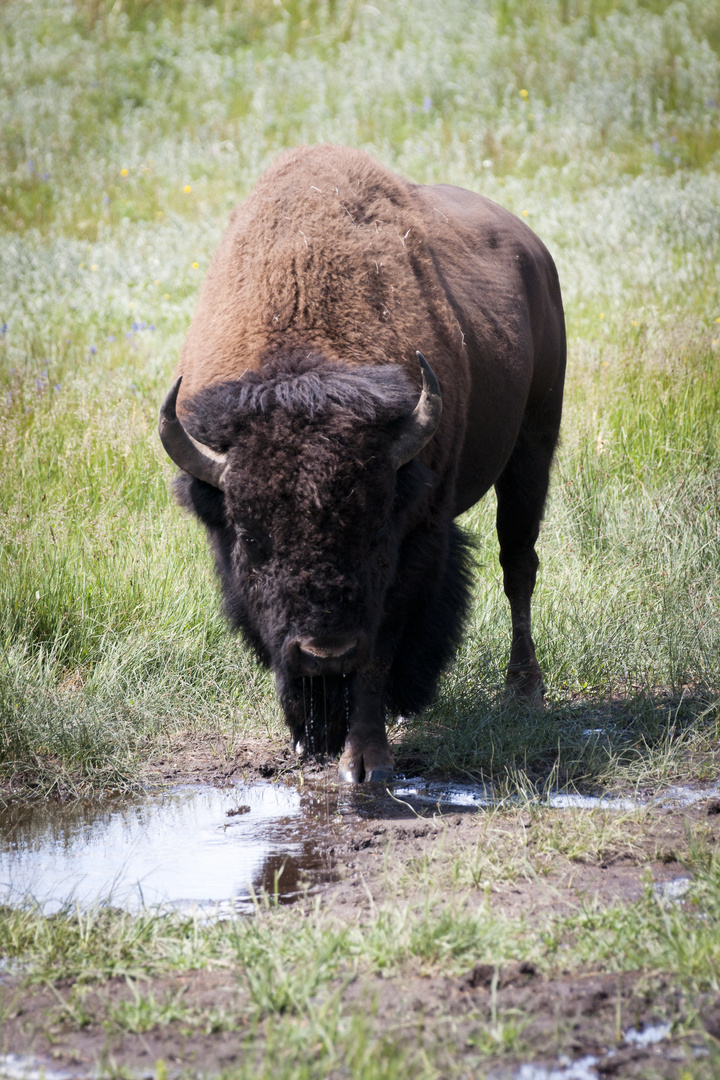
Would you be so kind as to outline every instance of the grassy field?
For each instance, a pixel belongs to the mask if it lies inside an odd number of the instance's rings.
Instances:
[[[270,679],[224,627],[204,534],[173,505],[168,486],[174,472],[156,437],[156,420],[202,278],[228,215],[279,149],[300,142],[332,141],[360,146],[414,181],[447,181],[483,192],[522,216],[549,246],[558,266],[566,305],[570,357],[565,420],[540,547],[541,567],[535,602],[535,638],[549,693],[542,716],[501,704],[511,621],[499,577],[492,497],[465,517],[478,543],[478,587],[467,638],[435,706],[396,737],[398,763],[452,775],[484,773],[522,790],[535,781],[613,787],[716,777],[720,703],[720,12],[705,0],[447,0],[441,5],[415,0],[215,0],[10,0],[0,10],[0,779],[6,797],[75,794],[138,783],[144,762],[179,731],[213,732],[235,744],[248,736],[283,745],[286,735]],[[383,1076],[452,1074],[441,1055],[374,1038],[366,1014],[343,1006],[338,971],[371,970],[385,954],[393,979],[424,965],[427,934],[458,972],[492,940],[492,963],[541,956],[548,969],[676,971],[688,1001],[716,991],[720,911],[717,862],[708,843],[687,843],[706,920],[700,925],[691,910],[660,908],[653,899],[522,930],[488,912],[458,915],[450,932],[443,904],[429,912],[393,903],[371,926],[341,930],[320,950],[328,927],[317,912],[303,921],[298,944],[292,919],[271,909],[250,929],[131,921],[105,913],[86,923],[75,913],[49,923],[36,913],[2,914],[0,956],[22,956],[31,980],[57,970],[81,985],[88,969],[96,979],[248,958],[247,1039],[262,1046],[262,1069],[276,1076]],[[321,969],[318,1015],[297,999],[296,970]],[[495,1032],[477,1060],[515,1045],[511,1020],[495,1013]],[[291,1048],[308,1042],[322,1049],[301,1068]],[[713,1075],[704,1058],[696,1075]]]
[[[1,771],[39,790],[131,781],[134,760],[161,731],[189,725],[265,733],[285,738],[270,682],[224,629],[203,534],[170,503],[171,469],[155,437],[156,418],[203,274],[229,212],[280,147],[300,141],[332,140],[360,145],[417,181],[445,180],[481,190],[523,216],[547,243],[558,263],[569,318],[570,366],[564,433],[541,543],[542,570],[536,597],[536,635],[551,705],[543,722],[503,714],[497,705],[509,644],[509,616],[500,585],[491,497],[467,517],[479,543],[477,600],[465,647],[447,679],[439,705],[409,737],[408,750],[429,753],[438,768],[545,767],[554,759],[581,772],[586,711],[616,709],[617,753],[687,734],[699,715],[699,735],[715,727],[720,660],[718,578],[720,563],[720,184],[720,18],[704,3],[448,3],[440,16],[432,5],[328,3],[170,4],[90,0],[73,4],[10,3],[2,11],[0,187],[0,431],[4,464],[0,481]]]

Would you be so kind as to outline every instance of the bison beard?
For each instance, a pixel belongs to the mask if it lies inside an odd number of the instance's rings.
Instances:
[[[182,473],[177,485],[178,499],[204,522],[213,548],[229,618],[272,671],[295,745],[308,754],[338,753],[341,780],[383,779],[392,775],[393,763],[385,728],[387,714],[416,713],[428,704],[460,638],[470,596],[470,545],[453,520],[495,486],[500,561],[513,624],[506,682],[510,692],[538,702],[544,689],[531,632],[531,601],[538,563],[535,550],[561,418],[566,349],[562,303],[556,270],[547,249],[522,221],[482,196],[448,185],[417,185],[397,176],[358,150],[322,145],[284,151],[233,215],[208,271],[159,425],[162,442]]]
[[[261,377],[249,372],[242,379],[206,388],[189,402],[185,426],[196,440],[221,452],[242,446],[227,492],[182,473],[176,482],[178,500],[201,519],[208,530],[223,588],[226,614],[264,663],[275,671],[279,695],[298,753],[335,755],[343,749],[352,721],[373,725],[365,698],[379,692],[381,716],[417,713],[434,697],[439,676],[459,644],[470,595],[470,543],[457,526],[431,528],[427,513],[436,478],[415,459],[395,471],[390,460],[398,425],[412,410],[416,393],[402,369],[388,365],[370,382],[367,374],[297,351],[267,362]],[[327,654],[318,657],[318,675],[302,673],[287,639],[341,641],[344,636],[362,643],[348,661]],[[242,520],[272,539],[272,551],[248,556],[235,524]],[[372,776],[379,780],[390,766],[376,762]],[[362,760],[354,778],[361,781],[368,770]]]

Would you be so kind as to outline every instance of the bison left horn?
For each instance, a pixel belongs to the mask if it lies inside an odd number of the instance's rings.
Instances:
[[[406,420],[393,446],[392,459],[396,469],[407,463],[421,451],[434,435],[440,421],[442,410],[442,397],[437,379],[425,357],[418,350],[416,354],[421,365],[423,386],[419,400],[413,412]]]
[[[184,428],[176,413],[176,403],[182,379],[181,375],[169,392],[161,408],[159,420],[159,436],[168,455],[177,466],[192,476],[223,491],[227,464],[227,454],[220,454],[192,438]]]

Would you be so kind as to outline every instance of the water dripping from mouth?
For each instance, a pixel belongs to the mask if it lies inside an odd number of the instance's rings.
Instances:
[[[298,752],[305,756],[309,750],[309,726],[308,721],[307,682],[307,678],[303,676],[302,681],[303,708],[304,730],[304,739],[298,743]]]
[[[327,690],[325,676],[323,676],[322,684],[323,688],[324,723],[325,739],[325,756],[328,757],[328,728],[327,705]]]
[[[303,684],[305,723],[305,747],[307,755],[314,756],[316,751],[315,744],[315,704],[314,679],[311,675],[309,678],[309,711],[305,702],[305,685],[308,680],[303,677]]]
[[[343,691],[346,737],[349,732],[350,724],[350,690],[346,675],[343,675]]]

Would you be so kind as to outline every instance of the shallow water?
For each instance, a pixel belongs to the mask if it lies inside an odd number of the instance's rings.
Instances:
[[[595,1067],[598,1063],[599,1058],[589,1055],[575,1061],[555,1066],[547,1067],[543,1065],[525,1064],[515,1073],[515,1080],[598,1080],[598,1072]]]
[[[0,903],[18,904],[33,899],[49,914],[75,901],[83,906],[101,902],[136,911],[145,906],[165,905],[183,910],[198,909],[214,918],[225,913],[253,911],[257,896],[267,892],[284,904],[336,877],[334,847],[340,829],[361,818],[385,819],[433,812],[471,813],[500,803],[489,786],[427,781],[421,778],[398,779],[393,785],[337,785],[330,770],[310,784],[261,782],[224,787],[190,786],[139,796],[67,803],[18,804],[0,812]],[[649,805],[684,805],[718,794],[715,786],[707,789],[671,788],[652,800],[598,797],[559,793],[538,796],[538,804],[561,810],[602,808],[621,812]]]
[[[60,1070],[52,1067],[51,1063],[45,1060],[23,1055],[13,1054],[0,1054],[0,1080],[74,1080],[75,1077],[89,1075],[83,1072]]]
[[[304,881],[311,883],[332,878],[332,866],[321,837],[329,815],[320,795],[309,790],[266,782],[222,788],[193,786],[140,797],[59,804],[51,803],[9,808],[0,814],[0,902],[17,902],[31,896],[49,913],[72,901],[85,905],[100,901],[129,909],[160,904],[183,908],[222,905],[251,910],[253,896],[264,890],[287,902],[298,895]]]
[[[486,790],[411,781],[389,788],[379,785],[352,787],[332,782],[326,778],[309,784],[261,782],[224,787],[188,786],[138,796],[58,803],[20,804],[0,811],[0,903],[38,902],[48,915],[73,902],[85,906],[104,902],[133,911],[158,905],[183,910],[197,909],[210,917],[236,912],[249,913],[262,892],[276,897],[280,903],[292,902],[305,891],[335,878],[334,840],[354,819],[410,816],[427,811],[429,803],[462,812],[487,804]]]
[[[600,1060],[597,1055],[588,1055],[574,1060],[561,1060],[555,1065],[550,1066],[528,1063],[521,1066],[514,1074],[514,1080],[598,1080],[600,1074],[598,1068]],[[668,1023],[658,1023],[644,1026],[639,1032],[636,1028],[629,1028],[623,1035],[623,1042],[625,1046],[645,1047],[657,1044],[669,1038],[672,1026]],[[604,1054],[606,1059],[615,1057],[617,1051],[613,1047]],[[607,1068],[602,1074],[606,1074]]]

